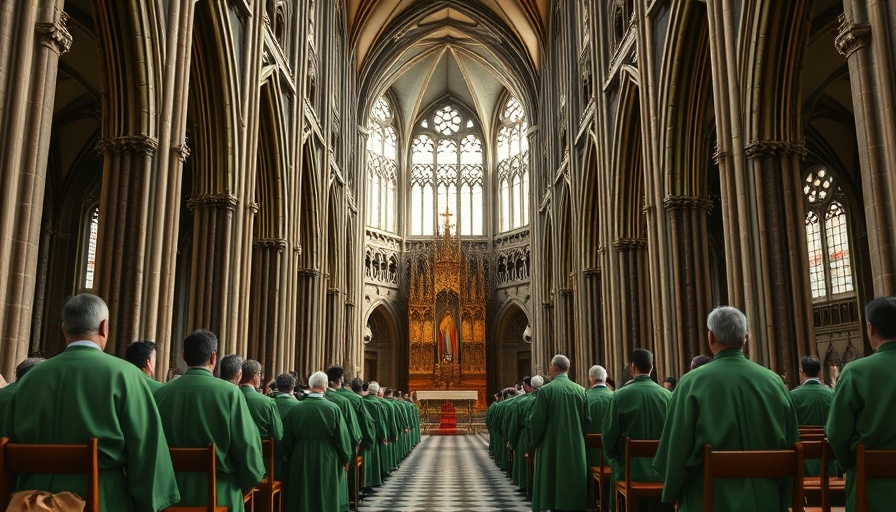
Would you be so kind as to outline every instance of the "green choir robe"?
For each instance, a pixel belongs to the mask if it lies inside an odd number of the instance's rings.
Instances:
[[[851,362],[844,366],[837,383],[825,430],[829,442],[841,467],[846,469],[847,512],[855,511],[855,479],[856,449],[859,443],[870,449],[896,449],[896,384],[890,376],[896,364],[896,341],[889,341],[882,344],[874,354]],[[868,479],[868,494],[869,512],[893,510],[893,498],[896,494],[896,481],[881,479]]]
[[[4,416],[6,407],[11,399],[17,387],[18,387],[19,381],[17,380],[0,389],[0,421]]]
[[[588,434],[603,434],[603,422],[609,411],[614,392],[604,385],[597,385],[587,390],[586,395],[591,421],[586,432]],[[589,467],[596,467],[600,465],[600,461],[598,457],[600,450],[596,449],[587,449],[586,456]]]
[[[273,399],[276,407],[281,419],[283,425],[286,423],[286,417],[292,409],[300,403],[298,399],[291,393],[275,393]],[[283,451],[282,442],[275,442],[275,464],[274,468],[276,480],[282,480],[282,476],[286,468],[286,455]]]
[[[833,390],[815,379],[807,379],[802,385],[790,391],[791,396],[796,410],[798,424],[801,426],[806,425],[826,425],[833,397]],[[805,476],[816,476],[820,475],[821,460],[814,459],[805,461]],[[829,464],[829,470],[832,475],[836,469],[835,464]]]
[[[163,384],[155,380],[151,377],[141,372],[145,379],[145,381],[149,388],[153,394],[157,390],[163,386]]]
[[[384,474],[382,469],[383,465],[382,460],[383,446],[389,436],[386,425],[385,414],[376,401],[376,397],[368,394],[362,397],[362,405],[367,411],[368,416],[370,417],[374,428],[374,441],[372,445],[365,445],[362,451],[362,456],[364,460],[363,466],[365,485],[371,487],[381,486]]]
[[[638,375],[624,387],[613,393],[603,424],[603,445],[607,458],[611,460],[612,473],[609,488],[615,487],[615,482],[624,479],[625,463],[625,446],[626,438],[638,440],[652,440],[659,439],[662,433],[672,393],[652,380],[648,375]],[[653,468],[651,459],[637,458],[632,461],[631,475],[634,481],[663,481]],[[643,498],[639,503],[642,509],[649,505],[649,500]],[[608,504],[606,509],[613,510],[614,504]]]
[[[230,507],[232,511],[243,510],[243,489],[253,488],[265,475],[260,435],[249,411],[244,394],[233,384],[214,377],[210,371],[204,368],[189,368],[185,374],[163,386],[155,394],[165,434],[171,447],[201,448],[213,442],[216,446],[217,468],[217,505]],[[179,505],[190,506],[205,504],[207,495],[206,475],[198,473],[177,473],[177,479],[182,498]]]
[[[351,461],[356,455],[358,446],[361,440],[361,434],[360,429],[354,409],[349,399],[337,393],[335,388],[329,388],[323,397],[337,405],[342,413],[349,433],[351,450]],[[354,468],[350,466],[349,471],[343,472],[342,481],[340,485],[340,494],[341,510],[349,511],[349,490],[355,485],[354,478],[355,473]]]
[[[712,362],[689,372],[682,377],[672,397],[658,451],[652,466],[664,477],[663,502],[678,502],[680,512],[702,511],[704,445],[709,444],[718,450],[764,450],[789,449],[798,439],[798,426],[792,400],[781,378],[773,372],[746,359],[742,351],[736,348],[720,350]],[[715,510],[783,511],[789,508],[792,482],[788,480],[769,479],[765,480],[716,480],[714,487]]]
[[[132,511],[156,511],[178,502],[180,498],[156,404],[141,372],[132,364],[105,353],[93,346],[69,346],[64,352],[36,366],[20,379],[8,405],[8,413],[4,419],[3,434],[15,443],[56,444],[82,444],[92,437],[98,438],[100,477],[99,485],[101,510],[111,512]],[[20,478],[18,490],[37,489],[53,492],[71,491],[85,497],[86,477],[81,475],[28,475]]]
[[[270,438],[277,442],[281,440],[283,435],[283,430],[282,421],[277,407],[274,400],[260,393],[252,385],[243,385],[239,388],[243,393],[251,416],[259,432],[260,438]]]
[[[351,438],[344,417],[338,406],[313,392],[289,413],[284,426],[283,446],[289,461],[284,484],[286,496],[284,510],[292,512],[335,512],[342,509],[342,502],[340,485],[344,486],[345,476],[345,465],[349,462],[352,452]]]
[[[531,407],[527,421],[529,430],[530,446],[535,448],[535,472],[533,480],[532,507],[534,511],[553,509],[578,510],[588,509],[588,486],[589,470],[586,463],[584,433],[590,423],[590,417],[584,388],[569,380],[566,374],[558,375],[549,383],[540,388]]]
[[[375,446],[376,442],[376,427],[373,419],[367,409],[364,405],[361,396],[348,389],[343,387],[336,390],[337,393],[349,400],[355,411],[361,435],[361,446],[358,452],[362,457],[362,461],[361,487],[368,487],[372,485],[372,481],[368,481],[367,476],[367,469],[368,461],[365,455],[365,450],[369,447]]]
[[[505,429],[506,436],[514,451],[514,456],[511,477],[519,489],[527,487],[528,469],[525,455],[528,449],[528,437],[525,426],[530,407],[534,400],[534,395],[531,393],[519,395],[512,403],[513,408],[510,414],[510,418]]]

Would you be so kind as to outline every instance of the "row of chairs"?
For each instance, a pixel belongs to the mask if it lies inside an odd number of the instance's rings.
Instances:
[[[796,443],[793,450],[749,451],[714,451],[710,445],[704,446],[704,499],[703,510],[712,512],[713,508],[713,484],[716,479],[788,478],[794,482],[792,510],[810,512],[831,512],[830,493],[831,489],[828,462],[833,460],[833,454],[825,438],[819,439],[804,439]],[[641,482],[632,480],[630,472],[632,458],[656,456],[659,440],[638,440],[626,439],[625,458],[625,474],[616,483],[614,491],[616,510],[628,512],[636,509],[635,504],[641,498],[660,498],[664,484],[660,482]],[[861,512],[867,511],[867,478],[896,478],[896,465],[891,464],[896,450],[866,450],[864,445],[859,445],[857,451],[856,484],[856,511]],[[586,447],[601,450],[600,465],[591,468],[590,503],[596,503],[602,495],[602,490],[609,480],[611,471],[603,462],[601,434],[587,434]],[[821,460],[821,477],[804,477],[804,462],[807,458]],[[821,496],[821,507],[805,507],[805,494],[806,490],[819,492]],[[842,479],[838,479],[838,486],[842,484]]]
[[[6,510],[11,498],[11,476],[17,473],[44,474],[86,474],[88,481],[84,512],[99,512],[100,508],[97,439],[93,438],[83,445],[33,444],[13,444],[3,437],[0,441],[0,510]],[[195,472],[207,474],[208,488],[207,505],[193,507],[176,505],[167,508],[165,512],[227,512],[227,507],[217,507],[216,477],[216,453],[214,443],[205,448],[169,448],[174,472]],[[275,480],[274,472],[274,445],[272,439],[263,439],[262,444],[267,474],[254,490],[245,497],[246,510],[254,511],[256,494],[260,498],[264,512],[271,512],[282,509],[282,482]]]

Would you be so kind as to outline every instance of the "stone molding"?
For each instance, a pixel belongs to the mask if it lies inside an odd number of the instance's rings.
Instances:
[[[187,202],[187,207],[192,210],[199,208],[224,208],[234,210],[239,202],[235,195],[226,192],[219,194],[202,194],[191,197]]]
[[[172,146],[172,149],[181,162],[185,162],[188,157],[190,156],[191,152],[190,148],[184,142],[183,144]]]
[[[116,154],[128,151],[152,156],[158,147],[158,139],[144,135],[136,136],[123,136],[112,138],[104,138],[98,140],[95,147],[99,154],[103,155]]]
[[[669,211],[680,210],[690,210],[701,209],[711,214],[713,207],[713,203],[710,198],[703,196],[686,196],[688,195],[674,196],[671,195],[664,198],[663,203],[664,207]]]
[[[253,246],[264,249],[272,248],[277,250],[279,252],[283,252],[287,245],[287,240],[282,238],[261,238],[253,240]]]
[[[789,141],[761,140],[753,140],[745,149],[747,159],[765,158],[788,157],[796,156],[801,159],[806,156],[807,150],[804,141],[797,142]]]
[[[41,44],[54,51],[61,56],[69,51],[74,38],[68,31],[66,27],[68,16],[65,12],[60,12],[57,20],[53,23],[36,23],[35,28],[38,35],[38,39]]]
[[[647,238],[619,238],[614,243],[614,248],[618,251],[642,250],[647,248]]]
[[[853,53],[859,49],[867,45],[870,39],[871,27],[869,24],[858,24],[846,19],[844,15],[840,21],[841,21],[835,41],[835,47],[840,54],[847,58]]]

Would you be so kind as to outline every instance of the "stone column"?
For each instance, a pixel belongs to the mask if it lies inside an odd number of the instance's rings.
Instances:
[[[62,2],[46,1],[39,2],[7,2],[0,11],[0,48],[4,49],[0,62],[0,136],[5,146],[0,152],[0,188],[4,195],[0,208],[0,259],[4,263],[4,269],[0,274],[0,366],[0,373],[9,378],[19,360],[26,358],[31,340],[31,325],[47,165],[59,56],[70,49],[72,39],[65,26],[67,17],[61,10]]]
[[[571,359],[570,378],[575,380],[583,364],[583,356],[587,357],[578,345],[575,333],[575,291],[569,288],[561,288],[558,292],[556,299],[555,323],[557,331],[555,332],[557,353],[562,353]]]
[[[320,292],[320,271],[308,269],[302,269],[298,271],[297,281],[296,336],[295,357],[295,370],[301,375],[306,376],[315,371],[320,370],[323,363],[323,344],[319,336],[321,319],[320,310],[321,301]]]
[[[668,196],[663,200],[670,222],[670,253],[672,259],[671,290],[674,296],[675,320],[673,328],[676,335],[676,340],[669,340],[668,347],[671,351],[670,357],[677,367],[662,370],[669,375],[680,375],[687,371],[691,357],[706,351],[705,319],[712,306],[709,273],[709,254],[706,218],[713,205],[708,198],[691,196]]]
[[[589,365],[598,364],[606,367],[608,354],[605,346],[602,296],[602,271],[598,268],[586,268],[583,273],[584,289],[578,310],[582,316],[582,323],[584,329],[580,336],[583,340],[587,350],[582,355],[591,359]]]
[[[835,44],[838,50],[848,61],[859,151],[858,157],[861,168],[862,184],[871,268],[874,289],[865,293],[869,296],[896,295],[896,178],[896,132],[892,128],[893,113],[896,108],[896,94],[892,81],[893,71],[896,66],[896,50],[891,43],[896,31],[896,7],[890,2],[870,2],[855,0],[847,0]]]
[[[620,238],[613,243],[617,252],[619,273],[620,308],[622,312],[622,327],[621,338],[618,342],[622,345],[621,361],[625,361],[632,349],[640,347],[652,349],[652,329],[647,251],[647,240],[642,238]]]
[[[322,365],[327,366],[341,363],[345,356],[344,344],[342,342],[344,335],[342,320],[342,315],[344,307],[341,301],[342,294],[338,288],[331,287],[327,291],[326,295],[325,314],[325,327],[326,331],[322,341],[324,345],[322,354],[325,358]]]
[[[248,349],[246,353],[248,358],[258,360],[262,365],[266,378],[273,377],[281,368],[284,340],[284,306],[282,285],[284,261],[284,253],[287,243],[285,239],[256,239],[253,244],[250,311],[250,315],[252,327],[249,331]]]

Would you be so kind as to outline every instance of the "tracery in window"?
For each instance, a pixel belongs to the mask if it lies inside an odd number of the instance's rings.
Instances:
[[[512,96],[506,103],[500,119],[501,125],[497,139],[498,179],[500,195],[500,231],[506,232],[529,224],[529,186],[527,125],[522,105]]]
[[[99,217],[98,207],[94,207],[91,211],[88,220],[86,232],[86,249],[84,273],[84,280],[83,285],[85,289],[92,289],[94,283],[96,255],[98,232],[98,215]]]
[[[398,140],[391,109],[385,99],[381,98],[373,105],[368,126],[370,132],[367,143],[367,225],[390,232],[396,232],[395,212],[396,206]]]
[[[803,189],[808,211],[806,217],[806,230],[809,261],[811,295],[813,299],[829,299],[854,291],[850,254],[847,213],[842,202],[843,194],[831,172],[823,167],[816,167],[807,174]]]
[[[451,221],[462,236],[478,236],[484,234],[483,207],[483,191],[484,181],[482,141],[478,134],[476,123],[453,105],[447,103],[419,122],[417,133],[411,145],[411,167],[409,175],[410,209],[410,236],[433,235],[442,223],[437,226],[438,215],[449,213]]]

